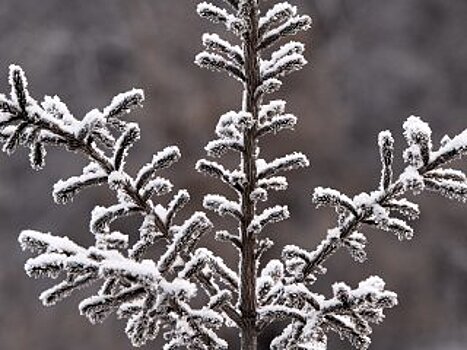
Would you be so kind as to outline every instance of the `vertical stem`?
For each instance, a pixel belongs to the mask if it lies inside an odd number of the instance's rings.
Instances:
[[[242,159],[242,165],[246,175],[247,183],[241,197],[243,217],[240,229],[242,240],[240,275],[241,282],[240,289],[240,309],[243,323],[241,331],[241,350],[257,350],[257,345],[256,316],[257,310],[256,290],[257,262],[255,257],[256,243],[256,237],[252,234],[248,232],[248,228],[255,215],[255,205],[251,198],[251,194],[255,188],[256,184],[256,174],[257,172],[255,158],[256,146],[256,126],[251,129],[246,131],[244,136],[245,149]],[[260,74],[259,66],[258,41],[258,19],[259,13],[258,0],[251,0],[250,14],[248,14],[249,28],[244,37],[245,74],[246,78],[244,96],[244,110],[252,114],[254,120],[258,120],[258,113],[259,107],[255,97],[255,92],[259,84]]]

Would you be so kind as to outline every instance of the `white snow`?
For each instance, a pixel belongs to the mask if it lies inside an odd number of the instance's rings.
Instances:
[[[37,231],[31,230],[24,230],[19,234],[18,240],[23,250],[30,250],[35,251],[40,248],[39,252],[45,251],[50,252],[70,254],[76,254],[83,253],[86,251],[67,237],[62,237],[54,236],[49,233],[42,233]]]
[[[241,213],[241,208],[240,203],[229,200],[225,197],[220,195],[211,194],[204,196],[203,204],[204,208],[210,210],[214,211],[222,216],[230,215],[236,218],[240,218],[242,214]]]
[[[198,14],[202,17],[210,20],[215,23],[224,23],[227,29],[232,31],[237,32],[241,31],[243,25],[241,20],[235,16],[229,13],[224,9],[216,6],[211,3],[206,2],[198,3],[197,10]]]
[[[308,167],[310,163],[307,157],[303,153],[299,152],[295,152],[276,159],[269,163],[268,163],[263,159],[258,159],[256,162],[258,177],[258,179],[266,178],[276,174],[281,171],[288,171],[305,167]]]
[[[297,6],[292,6],[289,2],[276,3],[271,9],[266,12],[265,16],[261,17],[259,21],[259,27],[265,29],[263,28],[268,28],[275,24],[279,23],[284,20],[288,19],[297,14]]]
[[[122,113],[129,113],[131,110],[131,108],[137,105],[141,105],[144,101],[145,97],[143,89],[137,89],[133,88],[132,90],[119,94],[114,97],[109,105],[103,110],[103,115],[107,117],[111,115],[114,112],[118,110],[121,114],[112,117],[120,117]],[[127,101],[132,101],[132,104],[128,104]],[[126,108],[120,108],[124,106]]]
[[[249,231],[255,234],[257,234],[261,232],[267,224],[280,222],[289,218],[290,214],[287,206],[276,205],[276,206],[269,208],[265,209],[261,214],[255,216],[251,222],[248,228]]]
[[[431,158],[432,162],[441,156],[449,153],[455,151],[461,151],[464,155],[467,150],[467,128],[459,134],[451,139],[445,141],[438,151],[432,153]]]

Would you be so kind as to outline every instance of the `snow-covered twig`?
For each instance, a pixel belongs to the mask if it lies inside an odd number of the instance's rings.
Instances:
[[[364,244],[360,235],[360,242],[355,242],[354,236],[362,225],[369,225],[387,231],[392,231],[401,239],[410,239],[413,235],[413,230],[406,221],[415,219],[420,215],[418,206],[403,197],[409,190],[416,194],[423,190],[428,190],[437,192],[447,197],[467,202],[467,183],[465,174],[461,171],[442,167],[467,153],[467,131],[464,131],[452,139],[446,140],[437,151],[432,151],[431,130],[427,123],[423,122],[419,117],[411,116],[404,125],[404,133],[409,147],[404,152],[404,156],[407,167],[396,181],[392,181],[392,158],[393,140],[389,131],[382,132],[379,137],[379,145],[381,150],[383,170],[380,188],[368,194],[363,193],[351,199],[335,190],[319,188],[315,189],[313,200],[318,206],[327,205],[335,207],[339,217],[337,226],[329,231],[328,235],[314,251],[309,253],[301,252],[297,249],[285,248],[284,253],[284,260],[291,260],[293,265],[298,268],[291,269],[294,281],[306,281],[314,272],[322,270],[322,264],[336,251],[343,246],[349,247],[351,251],[359,246],[363,250]],[[391,212],[401,215],[405,220],[391,216]],[[302,263],[297,265],[295,259],[299,259]]]
[[[178,308],[185,299],[173,298],[164,295],[168,286],[177,287],[189,299],[195,294],[183,292],[185,287],[171,277],[177,259],[189,262],[193,256],[190,252],[202,235],[211,229],[211,222],[202,214],[196,213],[181,226],[173,225],[174,217],[189,199],[188,193],[182,190],[177,193],[167,207],[153,203],[154,197],[168,194],[173,187],[169,180],[156,175],[161,170],[171,166],[181,157],[177,147],[168,147],[154,156],[151,162],[142,167],[134,178],[125,171],[125,161],[129,150],[141,135],[137,124],[124,121],[122,117],[136,106],[141,104],[144,98],[142,91],[134,89],[114,98],[111,104],[102,111],[94,110],[80,120],[74,118],[58,97],[44,99],[40,105],[29,95],[25,75],[19,66],[10,66],[11,97],[2,96],[0,127],[5,151],[11,155],[20,144],[31,148],[31,165],[38,169],[44,164],[45,146],[64,146],[70,150],[84,154],[90,161],[81,175],[58,181],[54,187],[54,198],[57,203],[66,203],[73,199],[78,192],[87,187],[106,184],[116,193],[117,203],[107,208],[97,206],[93,211],[90,228],[96,239],[95,246],[87,249],[79,246],[68,239],[32,231],[24,231],[19,238],[22,248],[37,251],[40,255],[27,261],[26,270],[30,276],[49,276],[55,278],[61,273],[65,274],[65,280],[41,294],[41,299],[45,305],[52,305],[79,289],[99,281],[103,283],[99,294],[81,303],[81,311],[93,322],[101,322],[113,311],[126,310],[127,334],[135,346],[142,345],[157,335],[156,328],[165,323],[184,322],[198,310],[191,310],[183,316],[168,320],[157,319],[148,306],[145,316],[140,316],[140,308],[128,308],[128,304],[145,303],[155,298],[162,298],[160,303],[168,303],[168,308]],[[127,235],[111,230],[111,222],[129,215],[139,215],[143,222],[139,231],[139,237],[130,248]],[[158,263],[143,259],[146,250],[160,239],[164,239],[169,244],[166,253],[161,256]],[[209,345],[222,343],[207,327],[203,327],[205,343]],[[238,323],[237,311],[227,300],[222,306],[231,319]],[[199,272],[197,280],[204,288],[213,291],[213,281]],[[201,313],[197,318],[201,321],[206,320]],[[128,248],[128,255],[118,252]],[[37,155],[38,143],[43,150]]]

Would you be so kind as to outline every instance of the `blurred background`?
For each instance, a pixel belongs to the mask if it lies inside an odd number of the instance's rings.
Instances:
[[[290,205],[292,219],[273,228],[270,235],[277,240],[276,248],[266,258],[276,257],[285,243],[292,243],[312,249],[335,219],[330,211],[314,209],[310,199],[311,190],[318,185],[334,187],[350,195],[376,188],[379,175],[379,162],[376,140],[379,130],[391,129],[397,137],[399,156],[404,145],[400,126],[410,114],[420,115],[432,125],[436,143],[446,134],[454,135],[467,127],[467,0],[294,0],[302,12],[312,14],[314,28],[300,38],[307,43],[309,64],[305,70],[288,78],[285,87],[276,97],[287,99],[289,111],[300,117],[297,132],[283,134],[262,144],[263,155],[271,158],[297,149],[310,156],[313,167],[290,175],[291,190],[273,197],[274,201]],[[7,92],[7,70],[10,63],[20,64],[27,72],[32,95],[40,100],[44,94],[58,94],[78,117],[91,109],[105,107],[115,94],[136,87],[145,88],[147,99],[144,110],[131,116],[141,123],[143,138],[133,153],[128,169],[136,169],[156,151],[169,144],[178,144],[185,156],[169,175],[178,188],[189,188],[193,198],[192,208],[200,208],[202,193],[223,191],[222,187],[193,171],[194,162],[203,156],[203,147],[211,138],[219,115],[240,106],[240,85],[222,75],[200,70],[191,63],[199,50],[201,33],[220,29],[198,18],[194,12],[196,0],[107,0],[89,1],[67,0],[0,0],[0,91]],[[88,223],[91,209],[112,199],[105,190],[83,192],[72,204],[65,207],[54,205],[51,196],[52,185],[59,179],[80,173],[84,160],[59,150],[50,150],[46,169],[39,174],[31,170],[25,152],[19,152],[10,159],[0,154],[0,349],[5,350],[58,350],[131,349],[123,331],[124,324],[113,318],[101,326],[91,326],[77,311],[78,302],[93,291],[87,290],[50,310],[41,306],[36,296],[52,282],[28,280],[21,267],[28,256],[20,251],[17,241],[19,230],[30,228],[69,236],[84,245],[92,244]],[[329,273],[316,284],[316,290],[329,296],[331,282],[341,280],[353,284],[373,274],[382,275],[389,289],[399,292],[400,306],[388,312],[384,324],[375,327],[372,350],[461,350],[467,347],[467,228],[466,207],[431,194],[425,194],[416,199],[422,206],[422,218],[415,225],[417,234],[412,242],[400,243],[390,234],[370,231],[369,262],[363,265],[353,263],[346,252],[339,253],[328,263]],[[281,329],[272,326],[261,339],[261,350]],[[229,247],[209,245],[217,251],[222,251],[234,267],[233,250]],[[348,345],[333,335],[329,349],[349,349]],[[161,343],[154,342],[145,349],[161,349]],[[236,334],[226,329],[225,338],[235,339]]]

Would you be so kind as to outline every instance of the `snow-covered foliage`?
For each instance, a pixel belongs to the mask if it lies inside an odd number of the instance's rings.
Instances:
[[[40,299],[44,305],[51,306],[72,294],[75,290],[100,283],[99,293],[80,302],[79,310],[93,323],[102,322],[114,312],[121,318],[127,319],[126,333],[134,346],[140,346],[153,339],[161,332],[171,339],[164,349],[171,349],[186,345],[190,348],[226,349],[226,343],[212,331],[223,324],[222,315],[213,308],[194,309],[188,304],[198,291],[196,285],[177,276],[179,263],[190,264],[199,257],[191,252],[202,236],[211,230],[212,224],[204,213],[196,212],[179,226],[175,224],[176,214],[190,201],[187,190],[180,190],[167,205],[158,203],[159,197],[169,194],[173,188],[172,182],[158,175],[160,171],[171,166],[180,159],[180,151],[176,146],[168,147],[158,153],[133,176],[125,171],[125,161],[131,148],[140,137],[138,124],[125,121],[124,116],[134,108],[140,106],[144,98],[143,91],[135,89],[117,96],[103,111],[93,110],[81,120],[74,117],[58,97],[47,97],[40,104],[29,95],[25,75],[20,67],[12,65],[10,69],[10,84],[13,91],[9,97],[1,95],[1,134],[5,152],[12,154],[20,144],[29,148],[32,168],[39,169],[44,165],[46,147],[63,146],[88,158],[90,163],[83,170],[81,175],[58,181],[54,186],[53,197],[58,204],[65,204],[71,201],[79,191],[92,186],[105,185],[116,194],[116,203],[108,207],[96,206],[91,215],[90,230],[95,238],[95,246],[85,248],[67,238],[30,230],[21,232],[19,239],[22,248],[39,254],[26,262],[25,269],[29,276],[57,278],[62,277],[61,281],[41,294]],[[139,233],[130,235],[111,229],[112,222],[134,214],[142,219]],[[166,249],[157,261],[147,259],[145,252],[159,241]],[[216,289],[208,269],[194,274],[206,289]]]
[[[386,290],[384,282],[376,275],[364,280],[354,289],[342,282],[334,284],[329,298],[313,292],[313,284],[320,275],[326,273],[325,263],[340,247],[345,247],[357,262],[367,260],[365,227],[369,226],[393,233],[401,240],[413,238],[414,230],[409,223],[420,215],[419,207],[405,196],[428,190],[463,202],[467,201],[467,177],[462,171],[448,168],[449,163],[467,153],[467,130],[454,137],[445,137],[437,150],[429,125],[416,116],[409,117],[403,126],[407,146],[403,153],[406,168],[396,177],[394,173],[395,143],[390,131],[382,131],[377,139],[382,166],[379,184],[372,192],[349,196],[330,188],[319,187],[314,190],[312,198],[317,207],[334,207],[337,219],[320,244],[312,252],[293,245],[283,247],[281,259],[262,263],[262,255],[275,243],[266,235],[269,226],[290,218],[288,207],[282,204],[267,204],[270,191],[285,191],[289,185],[283,172],[309,167],[309,161],[302,152],[294,152],[271,160],[260,152],[260,142],[263,137],[294,129],[298,118],[286,112],[286,101],[267,99],[269,94],[277,92],[283,86],[280,79],[306,66],[304,44],[294,41],[279,44],[282,39],[308,29],[311,25],[310,17],[299,14],[297,8],[287,2],[263,3],[258,0],[226,0],[218,4],[201,2],[196,10],[201,17],[223,25],[238,42],[232,43],[216,34],[205,34],[202,40],[205,50],[194,61],[203,68],[226,72],[243,85],[243,106],[221,116],[215,129],[216,138],[205,146],[206,153],[217,160],[200,159],[195,167],[200,173],[221,180],[232,190],[232,196],[209,194],[204,197],[203,208],[238,223],[235,233],[221,228],[214,234],[217,240],[232,244],[239,253],[238,268],[231,267],[212,251],[196,245],[214,226],[204,212],[196,212],[183,222],[176,224],[175,218],[191,198],[186,190],[180,190],[165,204],[158,201],[173,191],[174,185],[159,173],[180,160],[180,150],[174,146],[160,151],[133,176],[126,170],[126,159],[141,133],[137,124],[125,120],[126,114],[143,103],[143,91],[135,89],[116,96],[104,110],[93,110],[80,119],[75,118],[58,97],[46,97],[40,103],[31,97],[25,75],[20,67],[11,65],[9,77],[11,96],[0,95],[0,138],[5,153],[12,154],[21,144],[29,149],[31,166],[37,170],[44,167],[47,147],[60,146],[87,157],[89,162],[80,175],[58,181],[52,190],[55,203],[65,204],[73,200],[81,190],[94,186],[106,186],[116,194],[115,204],[106,207],[96,206],[92,212],[89,228],[95,239],[93,247],[83,247],[67,238],[31,230],[23,231],[19,237],[20,247],[38,254],[26,262],[25,269],[30,277],[63,278],[56,285],[42,293],[40,298],[44,305],[54,305],[78,289],[94,284],[100,284],[99,293],[82,301],[78,309],[93,323],[102,322],[113,313],[127,321],[126,333],[134,346],[142,346],[162,333],[167,341],[163,349],[226,349],[229,345],[215,333],[222,326],[238,328],[243,350],[257,349],[257,337],[266,327],[279,320],[288,323],[270,345],[271,349],[327,349],[327,334],[333,331],[359,349],[368,349],[372,326],[384,320],[384,310],[397,304],[397,294]],[[112,229],[113,221],[136,215],[142,222],[137,233],[123,233]],[[219,161],[228,151],[236,154],[239,160],[237,168],[228,169]],[[157,242],[166,248],[158,258],[150,260],[146,252]],[[191,302],[201,290],[208,296],[208,302],[200,308],[194,308]]]

